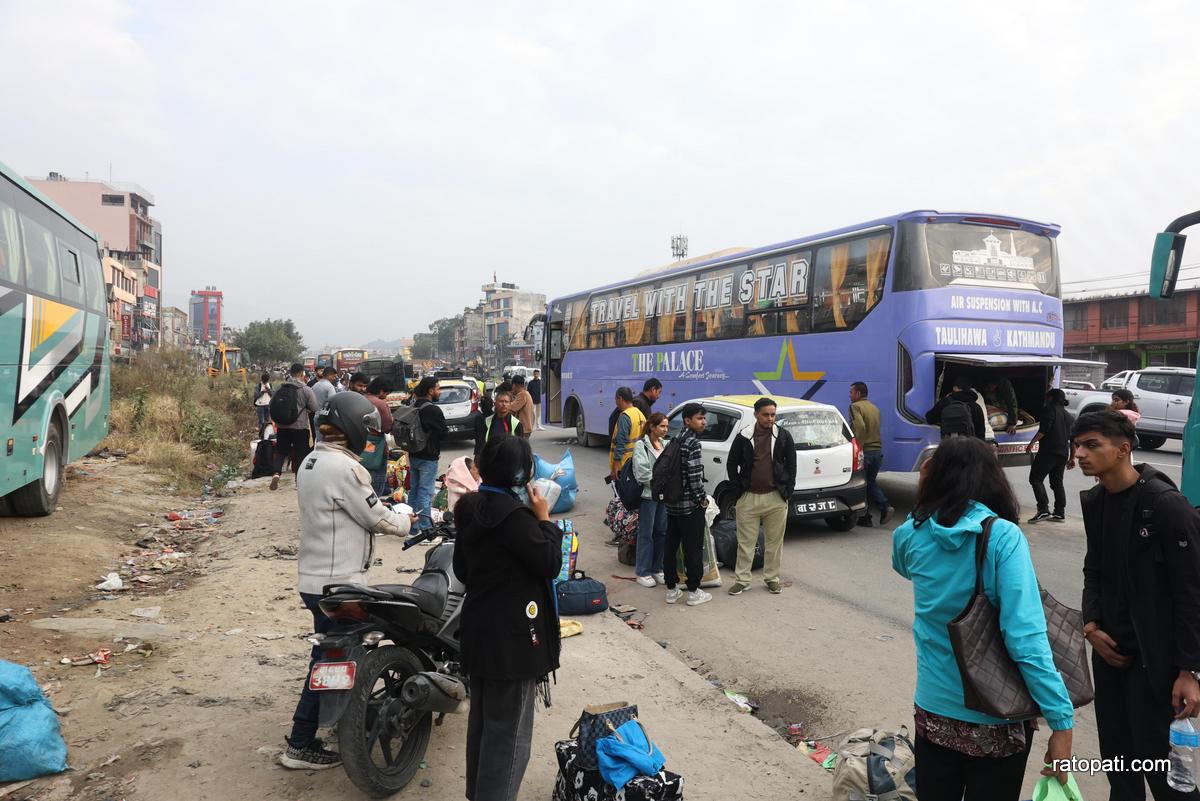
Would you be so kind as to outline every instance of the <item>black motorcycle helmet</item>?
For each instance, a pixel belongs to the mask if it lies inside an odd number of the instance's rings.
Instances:
[[[339,392],[331,397],[317,413],[316,420],[318,425],[330,425],[341,431],[347,439],[346,447],[357,454],[363,451],[367,442],[368,428],[378,431],[381,425],[379,412],[366,397],[354,392]]]

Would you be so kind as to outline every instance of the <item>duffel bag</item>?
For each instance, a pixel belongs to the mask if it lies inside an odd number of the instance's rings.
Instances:
[[[832,798],[836,801],[859,801],[866,798],[886,799],[890,801],[916,801],[915,757],[912,743],[908,738],[906,728],[902,727],[899,731],[893,732],[874,729],[860,729],[849,735],[838,749],[838,759],[833,777]]]
[[[587,577],[583,570],[574,570],[568,580],[557,584],[558,611],[560,615],[578,615],[598,613],[608,609],[606,586],[602,582]]]
[[[718,520],[711,528],[717,561],[729,570],[736,570],[737,565],[738,541],[736,519],[731,517]],[[751,570],[761,570],[764,563],[765,539],[765,532],[760,526]]]

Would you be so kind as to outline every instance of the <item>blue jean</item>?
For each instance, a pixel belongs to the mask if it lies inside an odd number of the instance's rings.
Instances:
[[[434,495],[434,487],[438,471],[438,459],[432,459],[410,458],[409,462],[410,470],[410,485],[409,504],[418,515],[422,515],[413,525],[413,530],[424,530],[432,527],[432,522],[430,516],[432,502]]]
[[[260,436],[265,426],[270,422],[270,411],[269,406],[256,406],[258,429]]]
[[[320,692],[314,691],[309,688],[308,676],[320,655],[320,650],[313,645],[300,699],[293,715],[293,727],[288,742],[299,749],[309,745],[316,736],[319,725]],[[301,600],[313,617],[313,632],[318,633],[326,633],[333,629],[333,621],[322,612],[318,605],[321,594],[300,593]]]
[[[667,512],[665,503],[643,498],[640,505],[635,558],[635,571],[638,576],[651,576],[663,570],[665,545],[667,530]]]
[[[888,500],[877,482],[877,477],[883,462],[883,455],[881,450],[864,451],[865,475],[869,503],[875,506],[882,514],[888,507]]]

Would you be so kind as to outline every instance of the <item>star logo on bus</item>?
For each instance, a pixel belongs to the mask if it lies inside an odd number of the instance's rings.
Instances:
[[[811,381],[815,383],[804,394],[801,398],[808,400],[816,393],[825,382],[823,378],[825,371],[801,371],[797,366],[794,347],[792,339],[788,338],[782,342],[777,364],[775,371],[754,372],[756,380],[765,381],[776,381],[783,380],[785,361],[790,369],[790,376],[792,381]]]

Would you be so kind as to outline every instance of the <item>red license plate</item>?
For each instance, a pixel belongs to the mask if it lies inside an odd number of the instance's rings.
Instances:
[[[356,667],[356,662],[328,662],[314,665],[309,678],[309,689],[316,691],[333,690],[349,690],[353,688],[355,679]]]

